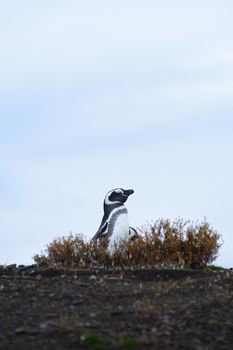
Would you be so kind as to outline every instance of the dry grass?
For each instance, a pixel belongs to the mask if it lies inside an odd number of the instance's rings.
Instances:
[[[194,224],[184,220],[178,219],[173,222],[169,220],[160,219],[155,222],[146,225],[139,230],[140,234],[138,238],[132,242],[126,242],[122,241],[119,247],[117,247],[115,253],[110,255],[107,250],[107,240],[103,239],[97,243],[85,241],[82,235],[78,234],[75,235],[71,234],[67,237],[57,238],[47,246],[45,252],[34,256],[35,262],[41,266],[50,267],[60,266],[72,268],[84,268],[117,267],[138,267],[142,266],[173,267],[180,268],[184,267],[197,268],[203,268],[216,259],[221,243],[221,236],[206,221]]]

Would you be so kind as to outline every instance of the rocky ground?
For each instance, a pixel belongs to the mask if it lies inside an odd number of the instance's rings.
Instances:
[[[206,349],[233,349],[233,271],[213,272],[174,270],[162,270],[146,269],[118,271],[114,270],[84,271],[70,271],[38,268],[34,265],[30,266],[13,266],[0,267],[0,349],[9,350],[42,349],[87,349],[91,350],[116,349],[142,349],[165,350],[170,349],[199,350]]]

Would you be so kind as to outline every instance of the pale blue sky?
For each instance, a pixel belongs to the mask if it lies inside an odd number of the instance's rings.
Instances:
[[[233,150],[233,42],[232,1],[172,1],[133,1],[129,0],[109,1],[9,1],[0,4],[0,126],[0,263],[31,263],[33,254],[38,253],[55,237],[73,232],[83,232],[88,238],[94,234],[102,218],[102,201],[107,191],[116,187],[134,188],[135,193],[128,201],[130,224],[137,227],[152,219],[181,217],[185,219],[201,220],[205,217],[223,235],[224,243],[216,263],[229,267],[233,266],[232,246]]]

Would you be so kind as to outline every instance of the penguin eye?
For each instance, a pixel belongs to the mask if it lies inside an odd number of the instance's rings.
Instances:
[[[122,194],[123,193],[121,193],[114,191],[113,191],[109,197],[109,200],[113,202],[120,199],[120,198]]]

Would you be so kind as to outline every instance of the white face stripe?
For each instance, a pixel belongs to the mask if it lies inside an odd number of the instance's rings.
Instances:
[[[116,203],[122,203],[119,201],[110,201],[109,199],[110,195],[114,192],[118,193],[122,193],[123,195],[123,190],[119,188],[117,189],[115,189],[108,192],[105,198],[104,203],[108,205],[110,205]]]
[[[105,222],[109,223],[110,222],[113,215],[119,211],[123,211],[122,210],[123,207],[126,211],[127,216],[128,215],[126,207],[122,204],[122,206],[114,209],[112,210],[107,220],[106,220],[101,227],[102,227],[107,223]]]
[[[113,209],[110,214],[107,220],[107,222],[109,222],[114,214],[118,212],[118,211],[122,211],[122,207],[126,210],[127,210],[123,204],[121,207]]]

